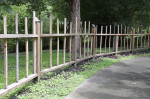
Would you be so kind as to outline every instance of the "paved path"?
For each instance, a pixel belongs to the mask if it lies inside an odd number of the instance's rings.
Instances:
[[[144,57],[137,58],[135,59],[127,60],[123,62],[118,63],[111,66],[102,70],[101,70],[97,73],[84,82],[77,88],[65,98],[68,99],[150,99],[150,56],[146,56]]]

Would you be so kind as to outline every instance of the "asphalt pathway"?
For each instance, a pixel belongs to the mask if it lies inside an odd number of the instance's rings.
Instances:
[[[124,61],[113,65],[98,72],[94,75],[85,81],[80,85],[72,92],[65,98],[68,99],[150,99],[150,56],[143,56],[145,57],[141,57],[129,60]]]

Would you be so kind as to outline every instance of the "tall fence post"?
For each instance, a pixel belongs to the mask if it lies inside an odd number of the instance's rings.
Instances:
[[[76,44],[77,34],[76,36],[77,32],[77,18],[76,16],[75,23],[75,36],[72,37],[72,60],[75,61],[76,61],[76,57],[77,59],[76,55],[77,53]]]
[[[119,31],[119,24],[118,27],[118,31],[115,37],[114,44],[114,50],[116,53],[117,55],[118,51],[118,43],[119,35],[118,37]]]
[[[36,71],[36,38],[33,38],[33,72],[35,75]],[[35,11],[33,11],[33,12],[33,34],[36,34],[36,25],[35,18],[36,20]]]
[[[7,45],[7,38],[5,38],[4,41],[4,88],[7,89],[8,81],[8,58]],[[7,34],[7,19],[5,15],[3,21],[4,21],[3,25],[4,23],[4,34]]]
[[[39,35],[38,36],[38,37],[33,39],[33,61],[34,65],[33,63],[34,70],[34,74],[35,74],[39,75],[35,78],[35,81],[39,81],[40,79],[40,72],[41,68],[40,70],[41,64],[41,42],[40,31],[41,33],[40,29],[41,25],[40,26],[40,21],[35,15],[35,10],[33,13],[33,34]]]
[[[150,50],[150,27],[149,25],[149,29],[148,38],[148,44]]]
[[[96,28],[94,24],[92,28],[93,36],[93,41],[92,52],[93,58],[95,58],[95,54],[96,54],[95,50],[96,44],[96,34],[95,36],[96,32]]]
[[[131,41],[131,52],[133,52],[134,48],[134,34],[135,30],[132,28],[132,32]]]
[[[37,42],[36,50],[37,54],[37,59],[36,72],[38,76],[36,80],[39,81],[40,79],[40,72],[41,68],[40,70],[41,64],[41,44],[40,31],[40,22],[36,22],[36,34],[38,35]]]

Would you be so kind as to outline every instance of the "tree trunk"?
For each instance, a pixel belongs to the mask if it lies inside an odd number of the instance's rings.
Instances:
[[[72,32],[75,33],[75,28],[76,18],[77,16],[77,33],[80,33],[80,0],[70,0],[70,22],[72,22]],[[72,45],[73,43],[72,50],[72,60],[75,60],[76,56],[75,56],[78,52],[79,54],[80,44],[80,36],[76,36],[73,40]]]

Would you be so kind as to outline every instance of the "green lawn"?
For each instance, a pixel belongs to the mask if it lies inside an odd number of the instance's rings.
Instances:
[[[8,53],[8,84],[11,84],[15,82],[16,80],[16,54],[14,53]],[[21,52],[20,54],[19,52],[19,79],[26,77],[26,59],[25,52]],[[0,72],[0,89],[4,88],[4,58],[3,54],[0,54],[0,69],[1,67]],[[49,50],[43,50],[42,59],[42,69],[50,68],[49,67]],[[29,52],[29,74],[32,74],[33,70],[32,66],[33,64],[32,56],[32,52]],[[55,50],[53,50],[52,58],[52,62],[53,66],[56,66],[57,60],[57,51]],[[60,49],[59,58],[60,56],[59,60],[59,64],[63,64],[63,51],[61,50]],[[69,53],[66,53],[66,62],[69,62]],[[96,49],[97,54],[99,54],[100,52],[99,48]],[[106,51],[107,54],[109,52],[109,48],[107,46]],[[101,53],[105,53],[104,48],[102,48],[102,52]],[[111,52],[113,52],[113,48],[110,48]],[[86,52],[88,52],[87,49],[86,47]],[[90,48],[89,51],[90,52],[91,52]],[[82,57],[80,58],[83,58],[83,54]],[[77,56],[79,56],[78,54]]]
[[[16,57],[15,55],[17,54],[13,53],[9,53],[8,56],[8,84],[11,84],[15,82],[16,80]],[[26,59],[25,52],[21,52],[20,54],[19,52],[19,79],[26,77]],[[1,67],[0,72],[0,89],[4,88],[4,57],[2,53],[0,56],[0,69]],[[42,69],[44,69],[49,68],[49,52],[48,50],[44,50],[43,52],[42,59]],[[29,52],[29,74],[32,74],[33,70],[32,66],[33,62],[32,57],[32,52]],[[57,61],[57,51],[54,50],[52,56],[53,66],[55,66]],[[64,63],[63,62],[63,52],[61,49],[59,55],[60,56],[59,61],[60,64]],[[66,53],[66,62],[70,61],[69,60],[69,55],[70,54]]]
[[[55,71],[54,72],[50,72],[43,75],[42,76],[43,79],[39,80],[41,81],[37,83],[30,83],[23,86],[25,89],[22,89],[22,87],[19,88],[2,98],[7,98],[11,95],[16,95],[20,99],[56,99],[63,99],[78,86],[85,80],[87,79],[94,74],[99,71],[99,70],[104,68],[113,64],[121,61],[138,57],[143,56],[150,55],[150,54],[141,54],[139,55],[132,55],[126,56],[122,55],[117,55],[118,57],[117,59],[109,58],[103,58],[93,59],[92,62],[87,62],[83,65],[81,66],[82,68],[83,69],[79,70],[74,69],[73,71],[63,72],[62,73],[57,75]],[[21,89],[21,91],[23,90],[23,93],[18,96],[17,94]],[[70,68],[70,67],[66,67],[64,68],[62,68],[62,70],[66,70],[66,68]],[[76,68],[74,65],[72,68]],[[45,79],[46,77],[46,81]]]

